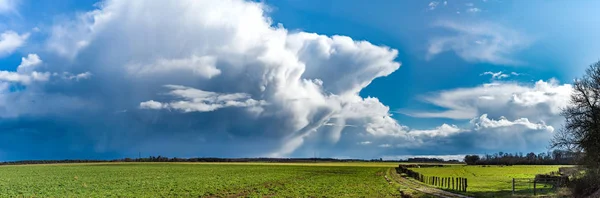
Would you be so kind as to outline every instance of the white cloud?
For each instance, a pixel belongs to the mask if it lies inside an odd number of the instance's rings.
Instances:
[[[266,104],[266,102],[252,99],[250,95],[245,93],[226,93],[228,94],[204,91],[192,88],[182,86],[170,85],[166,85],[167,88],[171,89],[170,94],[183,100],[166,103],[157,102],[152,100],[140,103],[140,108],[151,109],[170,109],[179,110],[183,112],[209,112],[228,107],[250,107],[261,108],[259,107]]]
[[[494,72],[488,71],[481,74],[479,75],[481,76],[485,75],[489,75],[491,76],[491,80],[499,80],[513,76],[518,76],[522,75],[522,74],[514,72],[509,73],[505,73],[500,71],[498,72]]]
[[[360,145],[368,145],[372,143],[373,142],[367,141],[364,141],[362,142],[357,143]]]
[[[429,96],[424,97],[424,101],[448,109],[440,112],[410,112],[406,114],[417,117],[435,117],[457,119],[471,119],[478,115],[485,114],[492,114],[495,116],[507,116],[513,118],[527,117],[539,120],[545,120],[551,118],[555,119],[559,118],[560,109],[567,105],[572,91],[572,86],[569,84],[560,84],[555,80],[543,81],[541,80],[531,85],[512,82],[500,82],[492,83],[470,88],[462,88],[438,92]]]
[[[492,128],[497,128],[517,126],[522,126],[532,130],[546,130],[552,132],[555,130],[552,126],[549,126],[542,122],[540,123],[534,123],[530,122],[527,118],[522,118],[512,121],[510,121],[504,117],[502,117],[498,120],[489,119],[487,114],[483,114],[478,118],[476,118],[470,121],[475,125],[475,130],[482,130]]]
[[[148,101],[140,103],[140,108],[145,109],[162,109],[166,107],[166,106],[161,103],[156,101],[151,100],[149,101]]]
[[[0,57],[6,56],[11,54],[18,48],[25,44],[25,42],[29,36],[29,34],[28,33],[19,35],[19,34],[13,31],[6,31],[1,34],[0,35]]]
[[[92,73],[88,71],[89,72],[85,72],[77,74],[73,74],[69,72],[64,72],[61,74],[55,72],[54,74],[53,72],[53,76],[60,76],[62,79],[67,80],[73,80],[78,81],[91,78],[92,74]]]
[[[479,75],[489,75],[493,76],[490,78],[494,79],[498,79],[498,80],[500,79],[509,77],[510,75],[502,73],[504,72],[499,72],[493,73],[495,72],[487,71],[489,72],[485,72]]]
[[[520,118],[512,120],[502,117],[495,119],[488,118],[488,114],[483,114],[477,118],[470,120],[465,126],[461,127],[454,125],[443,124],[433,129],[406,129],[404,136],[384,135],[386,136],[377,136],[370,134],[364,137],[358,136],[360,138],[368,138],[371,145],[377,145],[384,155],[410,150],[427,153],[444,154],[470,152],[474,150],[485,152],[503,150],[511,152],[521,150],[537,151],[542,150],[553,135],[554,127],[542,122],[533,123],[526,118]],[[409,151],[408,153],[415,155]]]
[[[455,32],[454,35],[441,36],[430,39],[426,58],[430,59],[443,52],[451,51],[466,61],[471,62],[485,62],[495,64],[503,64],[516,65],[524,63],[511,57],[513,53],[528,46],[531,41],[523,34],[499,25],[488,23],[465,24],[447,21],[443,21],[435,24],[437,27],[441,27]]]
[[[38,72],[34,71],[30,73],[26,74],[24,74],[16,72],[4,71],[0,71],[0,82],[4,82],[17,83],[24,84],[26,85],[36,81],[48,81],[49,77],[50,77],[50,73],[44,72]]]
[[[19,0],[0,0],[0,14],[17,13],[17,9],[16,8],[19,2]]]
[[[287,156],[305,143],[305,137],[318,131],[330,131],[332,141],[338,139],[346,128],[355,128],[369,131],[375,134],[397,131],[400,126],[389,114],[389,108],[380,103],[376,98],[361,98],[358,93],[376,78],[389,75],[401,66],[395,60],[397,51],[384,46],[377,46],[365,41],[357,41],[345,36],[327,36],[303,32],[291,32],[281,26],[272,26],[270,18],[266,17],[262,3],[235,0],[213,1],[189,1],[171,2],[111,1],[103,2],[97,10],[79,15],[76,20],[63,22],[53,27],[52,35],[47,44],[57,54],[72,60],[95,60],[82,67],[94,74],[94,79],[115,79],[111,83],[94,81],[110,98],[96,101],[113,101],[104,105],[123,104],[112,108],[111,115],[115,110],[130,108],[127,104],[134,102],[142,109],[166,109],[175,111],[153,111],[156,115],[180,112],[202,112],[212,120],[213,125],[221,123],[237,123],[227,127],[205,125],[195,131],[200,135],[217,130],[227,130],[221,134],[255,133],[273,141],[255,146],[270,156]],[[251,144],[248,135],[238,137],[231,135],[236,145]],[[161,94],[161,86],[168,85],[171,90],[168,95]],[[365,112],[357,112],[351,108],[362,108],[367,106],[374,107]],[[227,129],[248,123],[249,127],[241,129]],[[121,43],[118,49],[103,43]],[[132,12],[153,13],[146,15],[131,15]],[[190,123],[198,117],[189,115]]]
[[[93,75],[89,72],[83,72],[85,73],[81,73],[74,76],[71,76],[70,79],[74,79],[78,81],[84,79],[88,79]]]
[[[210,56],[200,57],[193,55],[191,57],[180,59],[173,59],[169,60],[165,59],[160,59],[153,63],[147,65],[135,64],[131,64],[127,66],[131,74],[138,75],[142,75],[163,74],[167,72],[190,72],[201,77],[210,78],[220,74],[222,72],[215,67],[216,62],[216,58]]]
[[[476,13],[481,12],[481,9],[474,7],[466,9],[467,12],[472,13]]]
[[[432,130],[411,130],[408,135],[417,136],[427,136],[431,137],[440,136],[448,136],[452,134],[462,132],[460,131],[462,130],[455,125],[452,125],[444,124]]]
[[[17,72],[22,73],[29,73],[33,71],[34,71],[35,67],[40,65],[41,63],[42,65],[42,61],[37,54],[28,54],[28,56],[26,57],[22,57],[21,62],[21,63],[17,68]]]
[[[428,4],[429,10],[433,10],[438,6],[439,2],[435,1],[433,1]]]
[[[0,82],[11,83],[18,83],[26,85],[36,81],[48,81],[49,77],[50,77],[50,73],[46,72],[40,72],[34,71],[35,67],[39,66],[42,62],[38,55],[34,54],[30,54],[26,57],[22,57],[21,64],[17,68],[17,72],[7,71],[0,71]]]

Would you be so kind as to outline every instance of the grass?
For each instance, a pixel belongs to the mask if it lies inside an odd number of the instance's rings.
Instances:
[[[306,163],[302,164],[284,163],[105,163],[101,164],[32,165],[10,166],[0,166],[0,197],[222,197],[226,196],[237,197],[262,197],[266,196],[281,197],[398,197],[401,190],[419,197],[419,194],[385,180],[384,175],[389,174],[390,167],[395,167],[398,163]]]
[[[442,167],[420,168],[411,168],[415,171],[427,176],[450,177],[463,177],[468,179],[468,185],[467,192],[463,194],[479,197],[510,197],[512,193],[512,178],[534,178],[536,174],[548,173],[554,171],[558,171],[558,168],[564,166],[536,165],[529,165],[525,166],[491,166],[487,167],[479,166],[452,166]],[[516,194],[525,195],[533,195],[533,184],[522,182],[517,182],[516,189]],[[537,186],[537,189],[543,190],[542,194],[553,193],[549,190],[549,186],[545,186],[542,184]]]

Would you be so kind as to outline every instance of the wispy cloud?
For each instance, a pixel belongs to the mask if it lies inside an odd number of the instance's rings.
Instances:
[[[501,65],[519,65],[525,63],[512,57],[513,53],[527,47],[531,43],[531,39],[521,33],[497,24],[489,23],[460,23],[449,21],[441,21],[434,24],[435,27],[439,27],[451,31],[452,34],[430,38],[426,58],[431,59],[441,53],[449,51],[453,52],[466,61],[471,62],[483,62]]]
[[[393,146],[390,144],[382,144],[377,147],[388,148]]]
[[[532,85],[525,85],[512,82],[499,82],[484,84],[478,87],[466,88],[460,88],[451,90],[441,91],[432,95],[424,97],[424,101],[446,109],[445,111],[430,112],[432,111],[404,113],[415,117],[438,118],[463,119],[470,119],[476,116],[486,113],[495,116],[507,116],[514,119],[522,117],[536,118],[542,120],[547,120],[550,118],[559,118],[560,109],[566,106],[568,103],[572,89],[571,84],[558,84],[557,80],[541,81],[541,80]]]
[[[439,4],[439,2],[435,1],[433,1],[428,4],[428,9],[431,10],[435,10],[436,8]]]
[[[18,13],[16,7],[18,6],[19,0],[0,0],[0,14]]]
[[[501,79],[510,77],[510,75],[508,74],[504,74],[503,72],[499,72],[493,73],[495,72],[487,71],[489,72],[485,72],[481,74],[480,75],[480,76],[487,75],[491,75],[491,78],[494,79],[498,80]]]
[[[468,8],[466,11],[470,13],[476,13],[481,12],[481,9],[474,7],[472,8]]]

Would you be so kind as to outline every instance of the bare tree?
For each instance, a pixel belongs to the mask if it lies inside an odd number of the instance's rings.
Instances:
[[[583,162],[591,168],[597,171],[600,166],[600,61],[590,65],[581,79],[576,79],[573,86],[573,92],[568,106],[563,109],[561,114],[565,117],[564,127],[556,134],[551,142],[551,147],[556,148],[563,148],[583,152]]]

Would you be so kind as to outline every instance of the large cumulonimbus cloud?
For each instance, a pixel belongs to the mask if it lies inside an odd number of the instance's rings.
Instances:
[[[338,137],[345,126],[330,126],[351,120],[359,127],[375,133],[384,128],[400,127],[389,115],[388,108],[375,99],[363,99],[357,94],[375,78],[389,75],[401,66],[396,60],[396,50],[343,36],[327,36],[304,32],[291,32],[279,25],[272,24],[264,4],[237,0],[211,1],[106,1],[100,2],[98,9],[77,15],[73,20],[59,22],[52,27],[47,43],[47,52],[39,55],[49,57],[56,62],[46,62],[45,72],[62,77],[18,91],[6,92],[4,97],[19,98],[23,101],[37,101],[36,105],[11,103],[8,99],[1,105],[14,107],[10,117],[45,117],[63,120],[71,124],[56,127],[60,130],[72,131],[75,126],[88,128],[79,135],[83,137],[82,143],[69,143],[81,147],[89,147],[98,153],[127,150],[179,156],[200,155],[241,156],[266,155],[280,156],[289,155],[302,145],[306,136],[317,131],[326,131]],[[57,111],[47,110],[60,107],[65,110]],[[38,104],[43,104],[45,110],[39,110]],[[366,106],[376,106],[382,108],[363,108]]]

